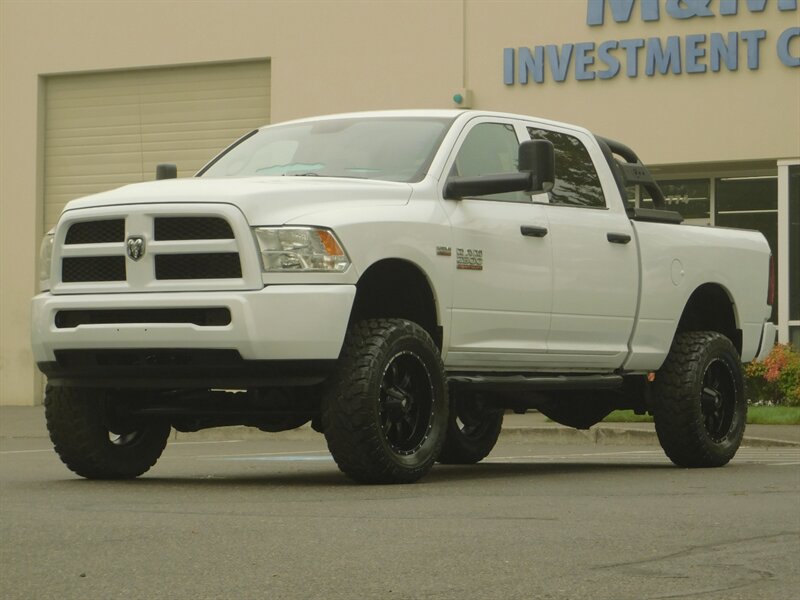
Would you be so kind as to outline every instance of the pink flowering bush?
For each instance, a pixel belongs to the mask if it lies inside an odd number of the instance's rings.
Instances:
[[[789,345],[777,344],[762,363],[752,362],[745,366],[745,372],[748,395],[750,402],[754,404],[759,404],[793,406],[800,406],[800,354]]]

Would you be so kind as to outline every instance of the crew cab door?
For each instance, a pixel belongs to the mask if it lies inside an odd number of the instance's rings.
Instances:
[[[443,200],[452,227],[454,283],[451,334],[446,363],[449,368],[534,368],[546,353],[552,303],[551,238],[548,234],[547,206],[533,203],[530,196],[519,191],[482,197]],[[519,135],[526,135],[525,128],[511,120],[498,118],[476,118],[467,124],[448,160],[440,191],[449,176],[471,176],[517,171]]]
[[[556,183],[553,189],[546,194],[534,195],[534,201],[545,208],[553,254],[553,301],[551,325],[547,342],[548,361],[564,367],[596,369],[612,369],[621,366],[625,360],[634,323],[638,299],[639,263],[633,231],[611,174],[597,145],[584,132],[542,125],[526,127],[532,139],[546,139],[554,143]]]

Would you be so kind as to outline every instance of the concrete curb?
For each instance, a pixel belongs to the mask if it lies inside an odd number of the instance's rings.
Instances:
[[[656,433],[652,430],[636,429],[603,426],[593,427],[588,430],[580,430],[557,426],[537,427],[515,427],[504,427],[501,435],[505,437],[512,435],[546,443],[583,443],[588,442],[600,445],[649,445],[660,446]],[[741,446],[750,447],[800,447],[800,442],[785,440],[779,440],[745,435]]]
[[[254,427],[242,426],[230,426],[206,429],[195,432],[180,432],[173,429],[169,442],[214,441],[247,440],[306,440],[319,437],[321,440],[321,435],[312,429],[308,423],[296,429],[280,432],[264,432]]]
[[[658,441],[654,431],[638,429],[627,429],[615,427],[593,427],[587,430],[581,430],[553,425],[555,426],[522,427],[518,426],[504,427],[502,431],[503,436],[513,435],[555,443],[583,443],[587,442],[605,445],[648,445],[653,444],[658,445]]]
[[[800,442],[784,440],[775,440],[766,438],[752,437],[745,436],[742,443],[742,447],[759,447],[763,448],[768,447],[792,447],[796,448],[800,447]]]
[[[624,446],[641,445],[659,446],[658,438],[654,430],[634,428],[597,426],[584,431],[556,425],[550,426],[509,426],[502,429],[501,438],[522,437],[530,441],[544,443],[578,444],[587,442],[599,445],[620,445]],[[263,432],[255,428],[239,426],[216,428],[189,433],[173,432],[171,438],[172,442],[276,439],[287,440],[303,440],[320,436],[307,425],[293,430],[275,433]],[[752,447],[800,447],[800,442],[756,437],[745,435],[741,446]]]

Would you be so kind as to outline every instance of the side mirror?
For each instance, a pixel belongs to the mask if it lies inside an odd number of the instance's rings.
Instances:
[[[547,192],[553,188],[555,180],[555,169],[554,146],[549,140],[527,140],[520,144],[518,152],[518,173],[502,173],[468,177],[452,177],[447,180],[444,190],[444,198],[449,199],[460,199],[466,197],[476,197],[501,193],[522,191],[528,194]]]
[[[156,166],[156,180],[171,179],[177,178],[177,166],[174,164],[169,164],[163,163]]]
[[[555,181],[555,160],[553,143],[547,140],[526,140],[520,144],[518,155],[518,167],[520,172],[526,172],[530,174],[530,187],[524,191],[528,193],[534,193],[547,192],[553,188]]]

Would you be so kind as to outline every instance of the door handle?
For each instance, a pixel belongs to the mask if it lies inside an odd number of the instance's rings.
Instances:
[[[523,225],[520,229],[521,233],[523,236],[540,238],[544,237],[548,234],[548,230],[546,227],[536,226],[529,226]]]
[[[623,244],[627,244],[632,240],[631,235],[627,234],[608,232],[607,235],[607,239],[610,243]]]

